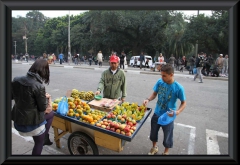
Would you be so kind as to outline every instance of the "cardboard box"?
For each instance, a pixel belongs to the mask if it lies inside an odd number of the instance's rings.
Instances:
[[[116,100],[115,100],[114,104],[113,104],[109,107],[105,107],[102,105],[104,102],[108,102],[109,103],[113,101],[113,99],[102,98],[101,100],[93,100],[88,103],[91,108],[100,110],[104,111],[109,112],[112,110],[114,110],[112,109],[122,101]]]

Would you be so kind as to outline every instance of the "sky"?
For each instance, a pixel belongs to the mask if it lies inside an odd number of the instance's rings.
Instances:
[[[65,16],[69,14],[69,10],[58,10],[56,13],[56,10],[38,10],[45,15],[47,17],[52,18],[56,17],[60,17]],[[18,16],[25,17],[26,15],[29,11],[30,10],[12,10],[12,17],[16,17]],[[178,10],[180,13],[180,11],[187,15],[197,15],[198,11],[196,10]],[[78,15],[83,12],[88,11],[86,10],[70,10],[70,15]],[[211,10],[199,10],[199,14],[205,13],[205,15],[211,15]]]

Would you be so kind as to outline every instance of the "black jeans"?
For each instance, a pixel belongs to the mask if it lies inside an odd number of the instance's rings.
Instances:
[[[124,61],[120,61],[120,68],[122,68],[122,65],[124,70]]]

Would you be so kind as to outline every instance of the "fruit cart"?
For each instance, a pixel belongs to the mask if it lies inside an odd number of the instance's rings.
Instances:
[[[126,141],[131,142],[138,132],[148,117],[151,113],[152,109],[151,108],[147,108],[144,115],[141,120],[137,122],[135,131],[129,136],[118,133],[109,129],[109,130],[99,126],[81,122],[75,118],[67,116],[63,116],[55,112],[54,118],[52,124],[54,132],[54,139],[57,147],[61,149],[60,141],[61,137],[68,133],[72,133],[71,134],[68,139],[68,147],[70,154],[75,155],[99,155],[98,146],[99,146],[118,152],[122,151],[124,145]],[[100,121],[106,120],[107,117],[105,117]]]
[[[116,99],[111,106],[106,107],[99,105],[103,102],[107,102],[103,100],[94,100],[88,101],[88,105],[91,106],[91,110],[99,111],[106,114],[105,116],[98,120],[98,123],[88,123],[83,121],[76,117],[72,117],[71,115],[65,115],[65,116],[58,114],[56,110],[54,112],[54,116],[53,120],[52,125],[54,132],[54,140],[56,144],[56,147],[61,148],[60,140],[65,134],[69,133],[71,134],[68,138],[68,147],[70,154],[75,155],[99,155],[98,148],[97,146],[99,146],[118,152],[122,151],[126,141],[131,142],[138,132],[148,117],[151,113],[152,109],[145,107],[144,112],[142,115],[140,120],[128,122],[129,125],[123,124],[117,124],[122,121],[118,120],[119,115],[115,115],[120,111],[119,107],[120,103]],[[130,118],[126,117],[124,113],[121,120],[130,120]],[[71,96],[71,92],[72,91],[68,90],[66,96]],[[134,103],[136,108],[142,108],[135,103]],[[122,128],[120,133],[120,127],[124,125],[124,132]],[[112,116],[115,120],[111,122]],[[112,128],[110,128],[110,124]],[[81,116],[84,117],[85,115]]]
[[[123,147],[126,141],[127,141],[131,142],[144,123],[147,118],[151,113],[152,109],[151,108],[147,108],[147,110],[143,118],[137,124],[136,129],[132,135],[128,136],[117,133],[110,130],[104,129],[95,125],[90,125],[86,123],[80,122],[72,118],[67,116],[63,116],[56,113],[55,113],[52,125],[54,132],[54,139],[58,148],[61,148],[60,139],[63,136],[67,133],[71,133],[71,134],[68,139],[68,146],[69,152],[73,155],[86,155],[90,154],[97,155],[99,154],[97,145],[101,146],[114,151],[119,152],[123,150]]]

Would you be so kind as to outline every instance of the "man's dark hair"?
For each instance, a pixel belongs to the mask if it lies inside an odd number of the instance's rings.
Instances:
[[[174,69],[171,64],[167,63],[168,64],[162,65],[161,70],[162,71],[167,73],[168,74],[174,73]]]
[[[42,59],[37,59],[33,64],[28,71],[30,72],[39,74],[40,78],[41,77],[45,84],[49,84],[50,80],[49,79],[50,76],[49,65],[47,61],[48,60]]]

